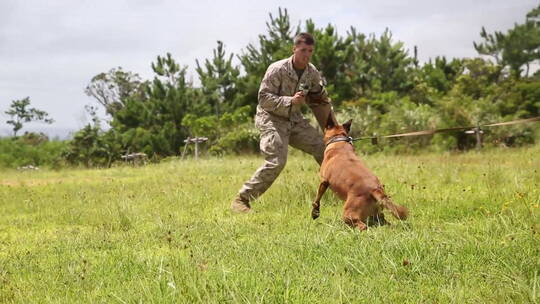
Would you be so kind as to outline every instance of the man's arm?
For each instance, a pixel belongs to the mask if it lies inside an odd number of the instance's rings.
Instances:
[[[308,105],[314,104],[318,104],[322,103],[326,104],[330,103],[327,92],[322,83],[322,78],[321,80],[320,73],[316,70],[315,69],[314,74],[313,81],[311,87],[310,92],[309,90],[307,101]]]
[[[326,127],[328,118],[331,117],[335,124],[337,124],[337,120],[333,111],[327,92],[324,87],[319,73],[316,69],[315,72],[315,77],[313,77],[313,81],[311,89],[308,94],[306,102],[311,109],[320,126],[323,131]]]
[[[270,66],[266,72],[259,89],[258,97],[259,105],[266,111],[279,116],[289,118],[292,104],[293,104],[293,96],[278,96],[282,84],[282,80],[278,69]]]

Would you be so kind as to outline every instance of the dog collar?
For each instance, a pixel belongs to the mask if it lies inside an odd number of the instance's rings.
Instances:
[[[328,146],[333,143],[340,142],[347,142],[351,144],[352,146],[352,137],[348,136],[338,136],[329,140],[326,146]]]

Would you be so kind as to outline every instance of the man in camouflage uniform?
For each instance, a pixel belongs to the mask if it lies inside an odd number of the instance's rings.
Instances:
[[[265,157],[265,162],[241,188],[231,207],[234,212],[250,212],[249,202],[263,194],[278,176],[286,164],[288,151],[288,144],[313,156],[318,163],[322,164],[325,146],[320,133],[303,116],[300,110],[302,104],[308,104],[323,129],[330,114],[335,121],[328,98],[321,81],[321,76],[315,67],[309,62],[314,49],[314,39],[310,34],[302,33],[295,37],[292,57],[273,63],[269,66],[260,85],[255,122],[256,127],[260,130],[260,149]]]

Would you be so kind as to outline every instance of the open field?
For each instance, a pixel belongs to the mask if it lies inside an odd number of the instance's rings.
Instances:
[[[252,206],[256,212],[248,215],[230,214],[228,207],[237,190],[262,162],[260,157],[232,158],[182,161],[174,160],[157,165],[94,170],[37,171],[33,172],[1,171],[0,176],[0,302],[35,303],[194,303],[531,303],[540,302],[540,146],[516,150],[505,149],[461,154],[435,154],[416,156],[364,156],[368,165],[380,178],[395,201],[410,208],[410,221],[401,223],[387,215],[393,225],[370,229],[365,232],[354,231],[342,224],[340,217],[341,202],[329,192],[322,198],[321,217],[314,222],[309,216],[318,184],[317,167],[314,161],[297,153],[290,157],[287,167],[271,189]]]

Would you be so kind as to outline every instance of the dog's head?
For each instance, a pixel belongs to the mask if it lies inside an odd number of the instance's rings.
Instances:
[[[338,136],[343,136],[347,137],[350,131],[352,122],[352,119],[346,122],[342,125],[337,124],[334,120],[331,114],[330,114],[327,120],[327,123],[325,128],[324,137],[324,142],[327,143],[331,139]]]

